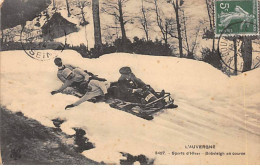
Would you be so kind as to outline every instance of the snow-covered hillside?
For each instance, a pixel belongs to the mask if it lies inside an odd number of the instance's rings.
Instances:
[[[72,109],[64,111],[64,107],[79,98],[73,96],[58,94],[52,96],[50,92],[61,85],[56,76],[57,69],[52,60],[40,61],[30,58],[22,51],[11,51],[1,52],[1,105],[14,112],[21,111],[27,116],[37,120],[44,125],[53,127],[52,119],[59,118],[67,120],[61,126],[61,130],[69,134],[75,133],[72,128],[79,127],[85,130],[90,141],[95,143],[96,148],[82,153],[86,156],[96,161],[103,161],[109,164],[119,164],[119,160],[123,156],[118,152],[127,152],[134,155],[144,154],[150,158],[155,158],[155,164],[259,164],[260,134],[260,90],[259,86],[260,80],[260,68],[235,77],[229,78],[220,71],[205,63],[192,60],[169,57],[155,57],[120,53],[105,55],[97,59],[84,59],[76,51],[65,50],[61,56],[65,63],[73,64],[106,78],[110,81],[116,81],[119,76],[119,68],[123,66],[130,66],[135,74],[157,90],[164,89],[172,94],[179,108],[165,110],[155,116],[155,120],[147,121],[124,112],[110,108],[108,104],[86,102]],[[245,152],[246,156],[206,156],[202,154],[198,156],[173,156],[170,152],[188,152],[193,152]],[[216,145],[216,149],[185,149],[186,145]],[[156,151],[165,151],[166,155],[155,155]]]

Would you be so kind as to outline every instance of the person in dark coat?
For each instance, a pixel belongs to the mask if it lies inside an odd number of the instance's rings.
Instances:
[[[146,84],[140,79],[135,76],[132,72],[130,67],[122,67],[119,71],[121,75],[121,76],[118,81],[119,94],[121,99],[127,101],[138,103],[143,102],[144,95],[143,94],[145,90],[148,90],[158,98],[163,97],[165,93],[164,90],[159,94],[157,94],[151,86]]]

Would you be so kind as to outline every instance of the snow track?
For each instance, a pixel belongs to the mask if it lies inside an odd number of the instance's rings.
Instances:
[[[22,51],[13,51],[1,52],[1,105],[14,112],[21,111],[26,116],[37,120],[44,125],[54,127],[51,119],[58,118],[66,120],[61,126],[62,131],[69,134],[74,134],[73,128],[78,127],[85,130],[90,141],[95,143],[96,148],[82,152],[85,156],[96,161],[103,161],[109,164],[119,164],[119,160],[123,156],[118,152],[127,152],[133,155],[143,154],[150,158],[155,158],[155,164],[256,164],[255,160],[259,161],[260,137],[260,109],[259,102],[260,90],[259,86],[260,78],[260,68],[235,77],[229,78],[216,69],[205,63],[191,60],[167,57],[156,57],[119,53],[102,56],[98,59],[83,59],[77,52],[66,50],[61,56],[65,63],[70,63],[106,78],[110,81],[116,81],[119,76],[118,69],[123,66],[130,66],[136,75],[159,91],[163,89],[171,93],[179,107],[175,109],[168,109],[158,113],[152,121],[147,121],[130,114],[111,108],[105,103],[94,103],[87,102],[69,110],[64,110],[65,106],[77,100],[74,96],[58,94],[52,96],[50,92],[61,85],[56,76],[57,68],[53,65],[53,60],[45,61],[38,61],[29,57]],[[170,152],[190,152],[188,151],[205,152],[246,152],[245,156],[187,156],[173,156]],[[217,149],[186,149],[186,145],[215,145]],[[166,155],[156,155],[155,151],[165,151]]]

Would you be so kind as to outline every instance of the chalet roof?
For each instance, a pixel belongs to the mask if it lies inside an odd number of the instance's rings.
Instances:
[[[62,17],[60,13],[54,13],[50,20],[41,27],[43,29],[50,28],[52,24],[53,25],[66,26],[71,26],[76,28],[76,24],[70,22],[63,17]]]

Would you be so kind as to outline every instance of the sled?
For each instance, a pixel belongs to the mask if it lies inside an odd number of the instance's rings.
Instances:
[[[146,104],[137,103],[129,102],[113,97],[110,97],[106,100],[105,101],[107,103],[111,106],[110,107],[132,114],[136,116],[147,120],[151,120],[154,119],[154,115],[164,109],[171,108],[173,108],[169,106],[172,106],[174,102],[174,101],[171,97],[170,93],[168,93],[166,92],[163,97],[161,97],[154,101],[150,102]],[[78,92],[75,88],[70,88],[67,90],[63,91],[63,94],[73,95],[80,98],[81,96],[82,98],[83,94]],[[105,100],[99,97],[96,97],[87,101],[95,103],[99,102],[103,102]],[[159,102],[163,102],[163,105],[158,107],[157,104]],[[161,92],[155,92],[158,94]]]
[[[148,120],[150,120],[154,119],[154,116],[152,116],[163,109],[169,108],[172,104],[173,105],[174,100],[171,98],[170,93],[164,93],[166,94],[162,97],[154,101],[147,104],[136,103],[128,102],[118,99],[114,99],[114,102],[110,103],[110,107],[118,109],[134,115],[141,118]],[[161,101],[162,103],[162,101],[164,102],[163,106],[158,107],[156,104]]]

